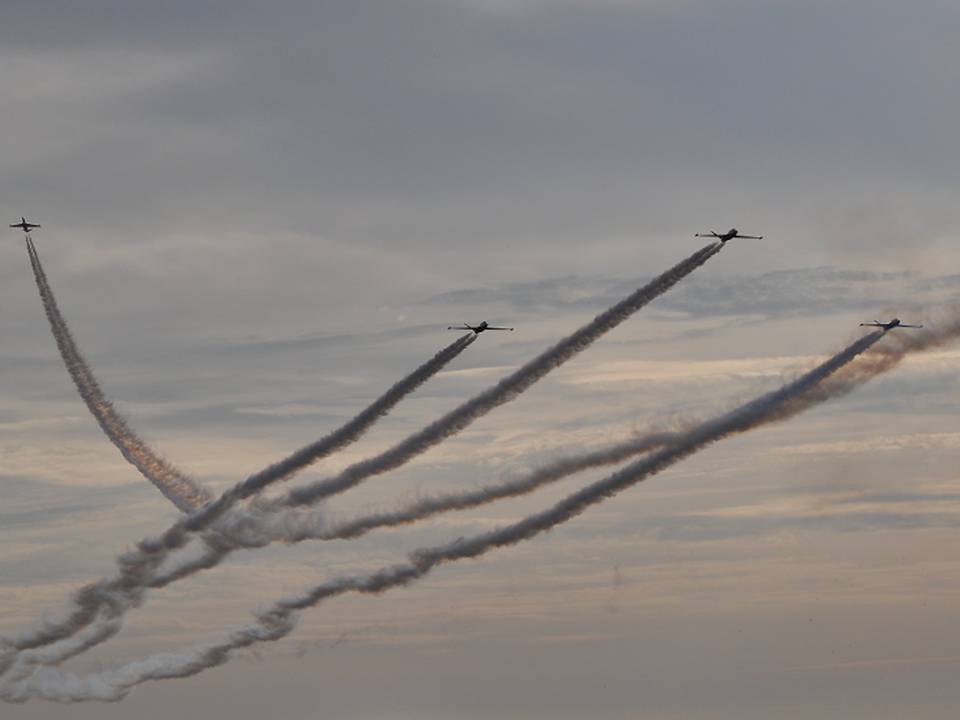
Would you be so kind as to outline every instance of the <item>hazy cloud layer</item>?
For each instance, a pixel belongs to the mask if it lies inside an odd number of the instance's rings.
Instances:
[[[429,491],[481,484],[570,450],[605,443],[653,421],[730,406],[846,340],[857,322],[954,297],[959,290],[955,70],[960,11],[946,2],[725,0],[401,0],[397,2],[11,2],[0,26],[0,89],[4,104],[0,212],[44,224],[34,238],[68,320],[109,394],[147,439],[218,488],[340,424],[448,339],[446,324],[485,319],[518,325],[510,337],[483,336],[453,368],[417,393],[355,451],[325,462],[322,474],[381,449],[516,367],[601,308],[697,247],[692,233],[733,226],[768,238],[730,244],[711,266],[516,403],[405,469],[329,508],[344,517]],[[813,718],[843,706],[848,718],[953,718],[953,629],[960,579],[956,558],[957,356],[940,353],[794,422],[717,449],[547,538],[440,575],[418,590],[329,608],[304,623],[302,641],[324,645],[296,659],[295,643],[173,692],[150,687],[123,706],[70,711],[81,720],[156,716],[315,717],[318,705],[336,717],[621,717],[639,707],[657,718],[769,718],[791,707]],[[60,368],[35,296],[22,243],[13,231],[0,246],[0,623],[5,631],[58,608],[67,591],[104,571],[114,554],[174,515],[101,439]],[[587,477],[527,499],[342,546],[268,549],[156,600],[95,663],[180,644],[238,622],[259,602],[335,573],[392,562],[412,547],[447,540],[533,511]],[[13,719],[64,717],[61,708],[33,705],[2,710]]]
[[[870,272],[824,267],[757,274],[693,279],[683,287],[658,302],[657,308],[683,312],[693,317],[712,316],[758,316],[769,318],[816,315],[856,311],[879,311],[908,299],[910,303],[935,302],[956,291],[958,284],[954,276],[918,277],[905,272]],[[424,300],[422,305],[443,307],[498,306],[512,313],[521,313],[526,316],[567,311],[592,311],[606,306],[628,288],[642,281],[601,276],[570,276],[527,283],[513,283],[492,287],[469,288],[435,295]]]

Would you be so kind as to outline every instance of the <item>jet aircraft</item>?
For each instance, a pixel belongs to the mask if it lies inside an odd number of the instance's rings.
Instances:
[[[903,324],[899,318],[895,318],[886,323],[881,323],[880,321],[876,321],[865,323],[860,323],[860,327],[880,327],[888,331],[898,327],[905,328],[923,328],[923,325],[919,325]]]
[[[490,326],[486,320],[476,326],[472,326],[466,323],[458,326],[449,326],[447,330],[470,330],[479,335],[486,330],[499,330],[512,331],[515,329],[511,327],[506,327]]]
[[[25,233],[29,233],[31,229],[38,228],[41,226],[37,224],[32,224],[27,222],[24,217],[21,217],[21,223],[13,224],[10,225],[11,228],[18,228],[22,229]]]
[[[695,237],[713,237],[720,240],[724,244],[733,238],[754,239],[763,239],[763,236],[753,236],[740,234],[736,228],[732,228],[725,233],[719,234],[715,231],[711,231],[708,233],[699,233],[695,234]]]

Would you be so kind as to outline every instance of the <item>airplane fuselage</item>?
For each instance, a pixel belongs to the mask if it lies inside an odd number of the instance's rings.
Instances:
[[[883,323],[875,320],[875,321],[867,323],[860,323],[861,327],[878,327],[884,329],[884,331],[889,331],[896,328],[906,328],[917,329],[925,327],[921,324],[920,325],[912,324],[905,324],[898,318],[893,318],[891,321]]]
[[[487,321],[483,321],[477,325],[469,325],[467,322],[457,326],[449,326],[447,330],[453,330],[457,329],[464,330],[470,330],[476,334],[479,334],[487,330],[500,330],[511,331],[515,328],[509,327],[490,326]]]
[[[39,225],[33,224],[27,222],[24,217],[21,217],[21,223],[13,224],[10,225],[11,228],[17,228],[22,229],[25,233],[29,233],[31,229],[40,227]]]
[[[711,230],[709,233],[697,233],[694,237],[710,237],[718,239],[723,244],[735,238],[758,239],[763,239],[763,236],[741,235],[736,228],[731,228],[726,232],[721,234]]]

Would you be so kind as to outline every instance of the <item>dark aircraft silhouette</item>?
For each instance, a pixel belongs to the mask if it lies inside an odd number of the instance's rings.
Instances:
[[[922,328],[924,325],[917,325],[903,324],[899,318],[895,318],[887,323],[883,323],[876,321],[865,323],[860,323],[860,327],[881,327],[888,331],[898,327],[905,328]]]
[[[763,239],[763,236],[758,236],[742,235],[736,228],[732,228],[723,234],[719,234],[715,231],[711,231],[708,233],[699,233],[695,234],[695,237],[714,237],[724,243],[734,238],[755,239]]]
[[[11,228],[18,228],[22,229],[25,233],[29,233],[31,229],[41,227],[37,224],[32,224],[27,222],[24,217],[21,217],[21,223],[15,224],[10,225]]]
[[[485,320],[475,327],[465,323],[459,326],[449,326],[447,330],[472,330],[475,334],[479,334],[487,330],[499,330],[512,331],[515,329],[511,327],[504,327],[490,326]]]

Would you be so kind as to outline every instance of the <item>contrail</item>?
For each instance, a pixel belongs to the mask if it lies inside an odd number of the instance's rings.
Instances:
[[[380,454],[352,465],[336,476],[294,490],[278,501],[262,501],[259,509],[268,511],[310,505],[321,499],[354,487],[367,478],[396,468],[467,427],[476,420],[513,399],[555,369],[585,349],[604,334],[615,328],[636,312],[664,293],[722,249],[723,243],[711,243],[660,275],[512,373],[487,390],[462,404],[436,421]],[[207,529],[237,502],[259,493],[278,477],[268,468],[228,490],[215,501],[169,529],[161,538],[149,542],[145,549],[148,555],[155,553],[160,545],[166,549],[167,554],[189,542],[189,535]],[[225,547],[231,543],[222,533],[216,544]]]
[[[60,311],[32,240],[28,235],[26,242],[34,277],[51,330],[66,368],[82,399],[108,439],[117,447],[125,459],[131,464],[182,512],[189,513],[210,502],[213,496],[195,480],[163,459],[142,439],[132,430],[110,401],[106,398],[88,364],[82,356]]]
[[[256,623],[232,632],[225,640],[205,645],[187,653],[155,655],[106,672],[88,676],[71,675],[52,667],[30,668],[38,662],[29,658],[15,666],[0,689],[0,695],[9,701],[22,702],[36,696],[61,702],[122,699],[132,688],[144,682],[190,676],[227,662],[234,651],[262,642],[276,641],[292,631],[302,610],[315,606],[328,598],[350,592],[377,594],[416,581],[441,564],[482,555],[493,549],[513,545],[551,529],[583,513],[588,508],[657,473],[717,441],[793,415],[830,396],[820,392],[805,400],[804,395],[863,353],[886,334],[883,330],[866,335],[812,370],[788,384],[690,430],[665,447],[572,494],[550,508],[503,527],[443,545],[417,550],[410,555],[409,562],[388,567],[376,572],[338,578],[319,585],[300,595],[284,599],[258,614]]]
[[[244,536],[243,548],[263,547],[279,537],[289,542],[356,538],[374,529],[406,525],[439,513],[476,507],[501,499],[523,495],[582,470],[613,464],[664,445],[680,436],[677,432],[654,432],[592,452],[563,458],[535,470],[520,478],[459,493],[451,493],[423,498],[397,510],[367,515],[329,527],[322,514],[312,517],[290,517],[290,509],[275,513],[278,517],[261,515],[243,516],[237,520],[238,525],[250,524],[247,528],[217,524],[218,531],[204,535],[205,551],[198,557],[184,562],[167,571],[148,578],[146,565],[140,577],[144,588],[102,588],[80,601],[85,612],[77,614],[77,622],[61,633],[36,633],[37,647],[52,646],[49,650],[32,653],[29,661],[21,661],[13,677],[23,675],[25,666],[58,664],[107,640],[120,630],[123,616],[142,601],[142,589],[158,589],[217,565],[237,547],[235,537]],[[10,683],[12,674],[5,675],[14,665],[17,658],[11,652],[5,660],[0,656],[0,676]],[[269,526],[272,521],[279,523],[280,529],[272,531]],[[156,571],[158,565],[153,562],[148,569]],[[28,650],[21,641],[19,650]]]
[[[960,305],[941,309],[940,316],[932,319],[936,329],[929,328],[922,333],[888,335],[886,342],[874,348],[791,402],[795,412],[850,392],[871,379],[896,367],[907,354],[939,347],[960,336]],[[121,613],[141,602],[143,583],[153,587],[161,587],[175,580],[216,564],[225,555],[238,546],[257,546],[262,541],[246,539],[238,542],[231,527],[231,539],[207,534],[204,539],[208,546],[206,553],[197,559],[188,561],[164,574],[154,573],[161,560],[144,568],[142,555],[124,556],[122,566],[131,570],[126,573],[126,587],[138,590],[128,595],[128,603]],[[99,593],[108,593],[109,583],[105,580],[82,589],[75,599],[78,609],[73,615],[77,620],[76,631],[97,620],[100,607],[95,599]],[[278,535],[288,541],[328,535],[323,516],[312,519],[298,518],[298,527],[284,527]],[[401,519],[409,513],[415,515],[421,510],[429,510],[433,499],[427,498],[419,509],[415,506],[382,515],[381,519],[387,525],[394,519]],[[348,522],[339,529],[349,532],[352,527],[374,525],[377,521],[375,516]],[[14,657],[0,655],[0,674],[13,663]],[[56,628],[45,640],[51,643],[70,635],[57,635]],[[461,499],[454,495],[437,501],[459,500],[469,501],[469,493]],[[654,434],[636,441],[641,444],[652,439]],[[125,585],[116,579],[111,587],[119,588]],[[285,512],[280,521],[286,524],[290,519]],[[262,532],[262,528],[254,523],[254,532]],[[522,486],[526,480],[522,479],[516,482]],[[115,601],[112,607],[121,607]],[[257,522],[265,521],[261,515]],[[573,458],[574,464],[581,458]],[[142,545],[149,551],[151,546]]]
[[[476,507],[499,499],[521,495],[585,469],[616,463],[671,442],[678,436],[678,432],[651,432],[600,450],[563,458],[519,478],[469,491],[423,498],[399,509],[366,515],[331,526],[326,516],[290,518],[270,507],[253,508],[262,512],[232,525],[227,521],[217,527],[223,532],[215,537],[204,537],[206,546],[202,554],[155,576],[149,583],[150,588],[158,589],[217,565],[235,549],[263,547],[278,538],[291,543],[307,540],[326,540],[355,538],[373,529],[409,524],[439,513]],[[795,404],[806,403],[804,407],[849,393],[873,377],[895,367],[910,350],[923,350],[943,344],[960,334],[960,324],[949,316],[960,316],[959,311],[940,319],[937,330],[922,334],[900,334],[888,336],[886,343],[861,356],[796,400]],[[687,429],[698,421],[690,420],[683,424]],[[269,527],[276,522],[280,528]]]
[[[283,499],[262,505],[271,508],[304,506],[353,487],[370,477],[396,468],[462,430],[481,417],[515,398],[549,373],[584,350],[603,335],[618,326],[636,312],[667,291],[722,249],[723,243],[711,243],[660,275],[500,381],[496,385],[462,404],[439,419],[384,452],[350,466],[337,476],[293,490]],[[256,495],[272,483],[288,474],[282,462],[252,476],[227,491],[216,500],[171,528],[155,545],[160,543],[172,549],[180,548],[188,539],[184,534],[199,532],[209,527],[238,501]]]
[[[664,293],[722,249],[723,243],[716,242],[705,246],[596,317],[590,322],[487,390],[385,452],[349,467],[337,477],[307,486],[277,506],[301,506],[357,485],[364,479],[397,467],[463,429],[493,409],[513,399],[551,371],[584,350],[597,339],[619,325],[637,311]],[[272,482],[287,476],[294,469],[284,461],[248,478],[172,526],[161,537],[145,539],[121,559],[119,574],[110,579],[102,579],[83,588],[73,596],[74,609],[63,621],[45,624],[16,639],[0,642],[0,669],[0,674],[12,663],[11,652],[20,652],[68,637],[95,620],[103,606],[104,595],[121,591],[129,597],[131,606],[139,602],[146,587],[145,578],[149,578],[170,553],[186,545],[194,534],[209,529],[237,503],[258,493]],[[218,546],[230,545],[228,539],[222,535],[212,541]]]
[[[194,480],[159,457],[131,429],[104,395],[88,364],[82,357],[59,309],[32,240],[28,236],[27,243],[31,263],[44,308],[63,360],[81,396],[107,436],[133,465],[182,511],[189,513],[209,503],[214,498]],[[453,360],[477,338],[475,334],[469,333],[456,340],[398,383],[341,428],[253,475],[244,482],[249,485],[266,484],[287,478],[301,469],[356,441],[375,423],[406,397]]]
[[[121,577],[111,581],[103,580],[81,589],[74,598],[75,610],[66,622],[49,626],[50,631],[44,635],[42,629],[33,631],[33,636],[45,636],[33,646],[56,642],[98,620],[100,607],[97,600],[100,594],[112,594],[111,588],[124,588],[129,602],[122,612],[141,603],[144,586],[161,587],[175,580],[216,564],[224,556],[239,546],[263,544],[259,540],[239,539],[231,527],[230,539],[222,535],[204,535],[207,546],[204,554],[163,574],[155,572],[168,552],[175,549],[172,545],[165,548],[161,540],[142,542],[139,550],[121,558]],[[928,328],[922,333],[888,335],[886,341],[807,392],[801,399],[793,401],[798,410],[850,392],[872,378],[893,369],[908,353],[936,348],[960,337],[960,306],[948,306],[926,320]],[[324,532],[323,517],[313,519],[297,517],[297,527],[292,529],[285,526],[277,534],[285,540],[305,539]],[[16,657],[9,652],[0,654],[0,674],[13,663]],[[262,515],[253,525],[254,531],[261,532]],[[292,519],[284,514],[279,522],[286,523]],[[8,640],[7,647],[15,648]],[[356,522],[365,523],[363,517]]]
[[[112,579],[104,579],[81,588],[73,597],[74,610],[62,621],[45,623],[15,638],[0,639],[0,676],[4,673],[12,661],[12,654],[55,643],[70,637],[96,620],[100,612],[108,606],[116,608],[121,606],[120,598],[129,598],[131,604],[137,603],[151,577],[169,553],[189,540],[189,521],[196,518],[208,519],[205,515],[212,508],[218,514],[212,516],[217,519],[242,497],[226,495],[231,504],[222,503],[223,497],[177,523],[160,540],[143,540],[135,550],[126,553],[118,559],[120,573]],[[256,487],[256,482],[282,479],[356,441],[378,420],[397,404],[447,365],[475,341],[477,335],[469,333],[458,338],[393,386],[355,417],[328,435],[253,475],[237,487]],[[208,544],[226,541],[215,527],[206,537]],[[237,520],[236,527],[242,528],[244,523],[257,523],[255,516],[245,513]],[[284,518],[292,523],[318,522],[313,517]]]
[[[653,432],[595,451],[561,458],[520,477],[471,490],[424,497],[395,510],[374,513],[331,525],[326,517],[304,518],[293,524],[285,517],[289,510],[280,511],[279,521],[285,525],[280,531],[269,531],[269,525],[275,510],[266,515],[254,515],[249,528],[235,528],[226,522],[218,527],[218,534],[205,537],[206,548],[202,554],[155,576],[149,583],[150,589],[158,589],[217,565],[240,544],[246,549],[266,546],[279,536],[288,544],[310,540],[355,539],[375,529],[411,524],[437,514],[474,508],[502,499],[520,496],[584,470],[613,464],[666,445],[680,435],[676,432]]]
[[[411,459],[466,428],[473,422],[499,406],[512,400],[552,371],[584,350],[599,338],[671,288],[721,250],[723,243],[712,243],[699,250],[607,310],[572,334],[536,357],[486,391],[459,406],[428,426],[377,456],[355,463],[336,476],[292,490],[279,503],[284,506],[301,506],[310,504],[353,487],[369,477],[400,467]]]
[[[221,516],[226,509],[223,505],[250,497],[269,484],[288,478],[300,470],[356,441],[378,420],[384,416],[403,399],[440,371],[475,341],[478,335],[468,333],[458,338],[396,384],[351,420],[323,438],[300,449],[282,460],[267,467],[252,475],[219,498],[213,505],[218,505],[216,516]],[[187,518],[187,524],[194,530],[198,529],[194,518]],[[205,518],[205,527],[209,527],[209,518]]]

